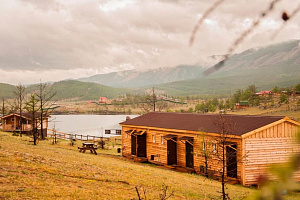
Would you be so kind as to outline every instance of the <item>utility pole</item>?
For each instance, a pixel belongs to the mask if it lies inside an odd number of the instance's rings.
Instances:
[[[5,100],[6,99],[2,98],[2,116],[4,116],[5,112]]]

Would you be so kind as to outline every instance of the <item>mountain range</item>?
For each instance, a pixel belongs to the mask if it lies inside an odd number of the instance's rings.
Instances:
[[[109,86],[116,87],[121,87],[136,88],[144,86],[161,84],[190,79],[200,77],[202,73],[205,69],[205,67],[196,65],[181,65],[171,68],[162,68],[149,70],[145,71],[129,70],[117,72],[114,72],[106,74],[100,74],[88,77],[77,79],[78,81],[87,82],[92,82]]]
[[[165,90],[169,92],[169,94],[183,95],[194,94],[227,94],[236,90],[245,88],[251,84],[255,84],[259,90],[271,90],[274,86],[285,87],[293,86],[300,83],[300,40],[295,40],[275,45],[247,50],[239,54],[232,55],[223,65],[218,64],[221,68],[210,75],[192,79],[181,81],[158,85],[155,87],[161,90]]]
[[[244,88],[251,84],[255,84],[260,90],[271,89],[276,85],[280,87],[287,87],[300,83],[300,40],[294,40],[274,45],[250,49],[238,54],[233,55],[222,65],[221,69],[205,77],[202,73],[208,68],[200,65],[182,65],[171,68],[163,68],[145,71],[144,72],[133,70],[96,75],[89,77],[78,79],[85,82],[93,82],[115,87],[143,88],[144,89],[154,86],[160,90],[164,90],[170,94],[175,95],[211,94],[227,94],[236,90]]]
[[[181,65],[171,68],[162,68],[144,71],[130,70],[105,74],[100,74],[75,80],[70,80],[62,81],[51,84],[52,89],[57,91],[57,99],[80,99],[78,100],[96,99],[100,96],[106,96],[110,98],[116,97],[126,93],[145,93],[145,91],[154,86],[158,90],[175,96],[186,95],[210,95],[227,96],[238,89],[243,89],[254,83],[259,90],[271,90],[274,86],[283,87],[293,86],[300,83],[300,39],[269,46],[250,49],[238,54],[233,55],[220,65],[220,63],[216,64],[220,69],[206,76],[202,74],[209,67],[200,65]],[[15,86],[0,83],[0,97],[7,98],[12,97],[12,92]],[[31,91],[33,86],[29,86],[27,91]]]

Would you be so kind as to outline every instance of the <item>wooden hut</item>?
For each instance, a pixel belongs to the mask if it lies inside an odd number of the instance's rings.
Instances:
[[[216,177],[220,176],[221,169],[220,154],[224,148],[225,154],[225,172],[228,179],[235,181],[247,186],[256,185],[260,175],[265,174],[269,164],[274,163],[284,163],[292,153],[299,152],[299,145],[295,144],[294,137],[299,129],[300,123],[283,116],[266,116],[232,115],[198,114],[182,113],[169,113],[153,112],[119,123],[122,127],[122,156],[129,157],[142,161],[146,160],[153,163],[174,167],[184,168],[193,170],[197,173],[206,173],[210,175]],[[296,178],[300,181],[300,174],[296,174]],[[228,134],[224,135],[220,133],[225,131]],[[204,158],[208,152],[208,159]],[[222,148],[220,144],[225,144]]]
[[[20,115],[20,113],[14,113],[6,115],[2,117],[1,116],[2,122],[2,130],[8,132],[21,132],[27,134],[32,134],[33,127],[32,126],[32,114],[27,112],[25,112]],[[45,137],[47,136],[48,120],[49,116],[46,116],[46,114],[43,118],[43,133]],[[40,132],[40,117],[39,119],[40,113],[36,113],[35,122],[35,128],[36,126],[39,132]],[[22,128],[21,126],[22,123]]]
[[[240,101],[240,102],[235,104],[235,108],[236,110],[249,108],[249,104],[248,101]]]

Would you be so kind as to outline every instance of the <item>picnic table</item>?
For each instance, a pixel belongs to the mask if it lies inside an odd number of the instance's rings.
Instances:
[[[82,147],[78,147],[79,151],[80,152],[85,153],[86,150],[90,150],[90,152],[95,154],[96,156],[97,154],[97,152],[96,151],[98,147],[95,145],[93,144],[95,143],[82,143],[83,145]]]

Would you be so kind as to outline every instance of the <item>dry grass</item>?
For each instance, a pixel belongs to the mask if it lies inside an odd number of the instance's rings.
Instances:
[[[170,199],[210,199],[214,198],[218,199],[220,195],[221,183],[216,181],[206,179],[201,176],[176,172],[160,168],[156,166],[148,164],[135,163],[117,155],[107,155],[113,152],[116,154],[114,150],[98,150],[98,155],[87,153],[79,153],[76,146],[70,146],[68,142],[62,141],[53,146],[49,140],[42,141],[36,146],[33,145],[30,138],[26,136],[20,137],[13,136],[9,133],[0,132],[0,199],[137,199],[135,186],[142,187],[146,190],[147,199],[158,199],[163,184],[169,185],[170,190],[174,191],[174,196]],[[256,190],[236,185],[228,185],[228,191],[231,199],[243,199],[253,194]],[[297,199],[298,195],[294,197],[290,196],[290,199]]]

